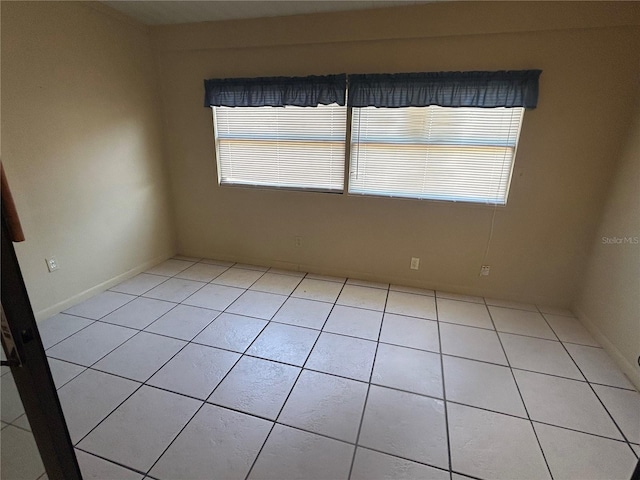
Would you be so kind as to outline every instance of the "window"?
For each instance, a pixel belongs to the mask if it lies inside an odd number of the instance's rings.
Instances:
[[[453,108],[430,106],[426,107],[389,108],[366,107],[353,109],[352,121],[349,193],[498,204],[506,203],[520,127],[524,109],[520,107],[512,108]]]
[[[205,80],[205,106],[213,108],[214,130],[219,183],[252,186],[307,189],[335,192],[343,192],[346,125],[346,74],[325,76],[222,79]]]
[[[205,80],[205,106],[213,108],[215,143],[219,184],[229,184],[342,192],[346,182],[350,194],[388,196],[495,204],[506,204],[524,109],[537,106],[539,69],[522,71],[409,73],[405,74],[349,74],[349,95],[346,99],[347,75]],[[350,145],[345,149],[345,138],[351,138]],[[347,124],[347,113],[351,111],[351,123]],[[344,174],[346,165],[349,174],[347,183]]]
[[[213,107],[219,184],[254,185],[342,192],[344,184],[344,170],[346,119],[346,107],[335,104],[319,105],[313,108],[293,106],[275,107],[268,106],[254,107]]]

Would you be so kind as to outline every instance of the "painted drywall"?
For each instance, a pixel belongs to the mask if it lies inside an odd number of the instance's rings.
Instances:
[[[640,71],[640,10],[635,2],[531,2],[444,2],[387,10],[157,27],[152,28],[158,51],[170,173],[175,199],[178,249],[181,253],[369,279],[567,307],[574,299],[616,157],[626,132]],[[204,78],[380,72],[521,69],[542,68],[539,106],[525,114],[508,206],[495,209],[494,230],[485,263],[491,265],[490,277],[478,277],[488,243],[494,208],[484,206],[355,196],[225,187],[218,187],[210,110],[202,107]],[[409,270],[411,256],[421,258],[419,271]],[[302,236],[302,246],[295,246],[294,236]]]
[[[589,262],[580,292],[574,309],[583,321],[594,333],[604,347],[640,389],[640,368],[637,361],[640,356],[640,183],[640,103],[638,103],[636,117],[621,157],[592,246]]]
[[[162,154],[161,113],[156,66],[150,37],[146,28],[90,5],[71,2],[2,2],[2,66],[2,159],[15,199],[27,240],[15,246],[36,317],[45,317],[98,291],[146,266],[169,256],[175,251],[167,173]],[[60,267],[58,271],[48,273],[44,259],[56,255]]]

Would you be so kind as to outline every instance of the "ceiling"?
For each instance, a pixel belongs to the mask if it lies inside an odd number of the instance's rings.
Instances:
[[[250,1],[246,0],[174,1],[154,1],[150,0],[124,1],[115,0],[101,2],[147,25],[161,25],[239,19],[284,16],[325,12],[371,9],[422,3],[427,3],[431,0],[371,0],[365,1],[343,0],[286,0],[282,1],[260,0]]]

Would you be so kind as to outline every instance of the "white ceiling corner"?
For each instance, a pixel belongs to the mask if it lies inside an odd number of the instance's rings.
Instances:
[[[269,0],[213,0],[207,1],[177,0],[167,1],[145,0],[130,1],[126,0],[109,0],[102,3],[147,25],[162,25],[253,18],[275,17],[314,13],[370,9],[426,3],[433,0],[282,0],[275,1]]]

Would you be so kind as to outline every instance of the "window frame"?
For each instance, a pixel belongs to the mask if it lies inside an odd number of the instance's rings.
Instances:
[[[416,195],[401,195],[361,192],[354,192],[350,190],[350,185],[344,188],[349,188],[346,192],[349,195],[360,197],[391,198],[397,199],[414,200],[434,202],[450,203],[469,205],[495,207],[505,207],[508,202],[511,185],[515,168],[515,164],[526,108],[522,107],[522,111],[517,124],[517,129],[515,135],[515,143],[513,147],[513,151],[511,163],[507,180],[504,186],[505,192],[503,203],[499,202],[472,200],[468,200],[457,198],[436,198],[424,197]],[[351,140],[348,146],[349,154],[349,181],[351,173],[351,154],[352,144]],[[398,108],[380,107],[380,110],[400,110],[404,108],[414,108],[412,107],[402,107]],[[353,128],[353,119],[349,125],[350,141]],[[443,108],[449,108],[456,111],[456,107],[440,107]],[[350,114],[353,108],[360,108],[358,107],[349,107]],[[481,108],[477,107],[480,110],[491,110]],[[458,146],[461,144],[452,144],[452,146]],[[423,109],[429,107],[419,107]]]
[[[342,189],[334,190],[318,187],[287,186],[271,185],[256,185],[237,183],[226,183],[222,181],[220,162],[220,149],[216,114],[216,107],[211,107],[212,115],[214,139],[214,152],[216,159],[216,166],[217,186],[222,188],[243,189],[256,189],[270,191],[308,192],[350,196],[359,198],[368,197],[380,199],[388,199],[439,203],[446,204],[459,204],[470,207],[495,207],[502,208],[507,206],[512,182],[515,170],[515,165],[526,109],[524,109],[518,125],[518,129],[515,146],[513,148],[513,157],[508,180],[505,186],[505,203],[494,202],[468,201],[450,198],[432,198],[416,196],[394,195],[387,195],[375,193],[357,192],[351,192],[351,171],[352,161],[351,154],[353,123],[353,109],[359,107],[346,106],[346,115],[344,149],[344,172]]]
[[[217,124],[217,106],[211,106],[213,123],[214,141],[214,147],[216,159],[216,165],[217,183],[219,187],[230,188],[247,188],[252,189],[275,190],[306,192],[334,194],[345,194],[345,180],[346,170],[343,168],[343,176],[342,183],[340,189],[331,189],[318,186],[314,187],[294,186],[286,186],[271,184],[272,185],[251,184],[227,182],[222,182],[222,177],[220,161],[221,160],[220,149],[219,134]],[[347,136],[350,129],[348,126],[350,107],[339,105],[337,106],[345,108],[345,124],[344,145],[342,160],[343,167],[346,161],[344,156],[348,149]],[[240,109],[253,107],[234,107]],[[283,108],[281,107],[270,107],[273,108]],[[308,107],[312,109],[318,107]]]
[[[497,71],[464,71],[379,74],[341,74],[300,77],[221,78],[205,80],[204,107],[211,107],[218,186],[222,187],[330,193],[348,195],[463,204],[467,206],[498,207],[507,205],[512,183],[525,110],[536,108],[538,100],[538,81],[542,70],[501,70]],[[498,141],[486,144],[490,151],[473,150],[474,135],[457,132],[453,121],[451,132],[445,130],[444,137],[430,137],[431,130],[424,130],[425,161],[420,155],[409,155],[405,169],[398,168],[398,174],[385,167],[385,154],[370,157],[379,174],[368,182],[373,191],[351,191],[352,147],[354,108],[370,107],[388,109],[436,106],[451,109],[466,107],[481,109],[522,107],[514,138],[514,124],[505,132],[499,123],[494,124]],[[231,150],[222,151],[225,138],[219,136],[217,107],[315,107],[334,103],[344,107],[343,149],[338,160],[335,155],[342,149],[332,150],[325,165],[330,165],[329,175],[322,177],[320,172],[314,177],[324,181],[321,187],[306,186],[305,172],[312,183],[315,172],[297,164],[296,159],[312,158],[321,160],[316,164],[322,165],[325,151],[317,153],[312,146],[305,152],[305,140],[300,141],[297,155],[284,156],[281,164],[277,144],[272,151],[268,133],[263,166],[261,152],[249,143],[246,152],[246,163],[237,170],[238,183],[224,182],[221,158],[230,154]],[[236,125],[239,139],[252,137],[252,130],[256,132],[256,143],[262,141],[260,120],[248,119],[249,129],[243,133],[242,118]],[[338,161],[343,163],[342,185],[330,182]],[[410,137],[396,131],[399,145],[422,144],[419,140],[412,142]],[[470,114],[468,129],[478,128],[478,146],[483,146],[482,123],[474,125]],[[307,133],[294,122],[288,125],[291,137],[283,139],[296,140],[296,133]],[[504,160],[509,151],[492,156],[490,148],[513,149],[509,166]],[[392,135],[385,138],[384,127],[379,134],[381,143],[392,147],[396,142]],[[428,149],[435,147],[436,154],[440,143],[453,148],[430,157]],[[489,162],[475,180],[472,176],[478,162]],[[228,132],[237,120],[231,117],[224,121]],[[450,164],[454,167],[451,182],[447,181]],[[428,176],[429,158],[433,158],[432,169]],[[275,129],[269,133],[277,138],[280,133]],[[402,191],[405,185],[411,186],[414,191]],[[492,139],[492,130],[488,130],[485,138]],[[411,182],[414,174],[422,180]],[[505,166],[510,168],[505,182]],[[485,186],[497,187],[482,192]],[[401,161],[403,155],[396,155],[395,159]],[[313,133],[313,123],[307,130]],[[424,133],[418,131],[417,140]],[[387,178],[401,180],[388,182]],[[313,142],[313,134],[307,138]],[[394,185],[400,186],[394,193]]]

